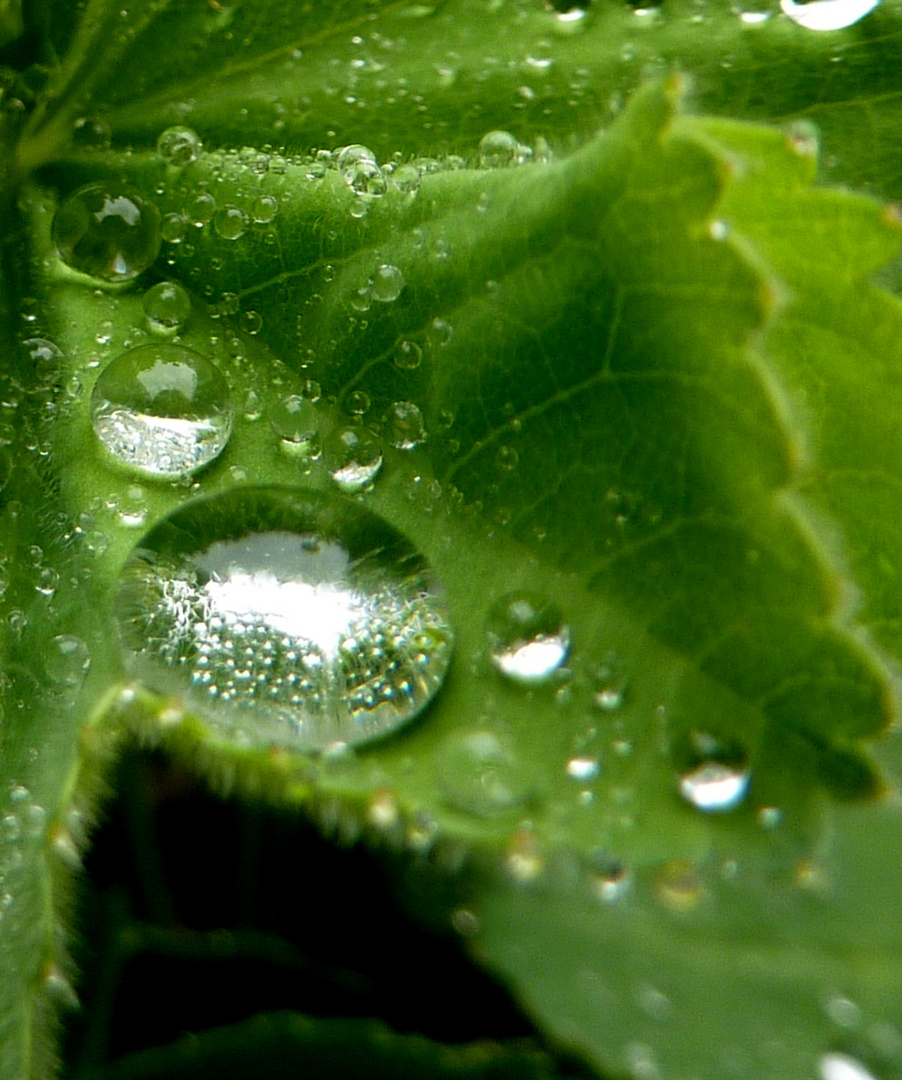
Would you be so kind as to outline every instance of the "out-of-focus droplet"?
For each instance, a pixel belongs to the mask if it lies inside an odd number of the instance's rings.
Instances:
[[[806,3],[796,3],[792,0],[780,0],[781,11],[797,24],[806,29],[817,31],[833,31],[843,29],[858,22],[877,7],[881,0],[812,0]]]
[[[442,746],[438,764],[439,787],[444,801],[458,810],[480,817],[486,817],[520,807],[531,797],[533,789],[528,773],[519,763],[515,754],[493,733],[485,730],[452,735]]]

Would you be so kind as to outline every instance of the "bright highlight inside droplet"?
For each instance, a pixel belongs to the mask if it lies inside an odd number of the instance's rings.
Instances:
[[[351,745],[385,735],[413,719],[439,691],[450,663],[453,637],[439,589],[421,554],[385,521],[340,495],[289,488],[248,486],[186,504],[152,529],[127,561],[118,584],[117,615],[128,663],[135,675],[159,692],[179,695],[217,730],[243,742],[287,744],[304,750],[321,749],[340,741]]]
[[[796,3],[792,0],[781,0],[780,6],[782,11],[797,24],[807,29],[817,31],[831,31],[846,28],[858,22],[878,6],[880,0],[813,0],[809,3]]]

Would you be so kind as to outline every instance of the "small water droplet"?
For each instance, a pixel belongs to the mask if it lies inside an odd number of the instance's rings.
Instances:
[[[359,144],[353,144],[342,149],[337,155],[337,167],[344,180],[358,195],[373,197],[382,196],[387,189],[388,182],[384,173],[377,163],[373,152],[368,148]]]
[[[293,453],[307,453],[311,448],[312,442],[318,430],[319,419],[315,405],[308,398],[297,395],[288,395],[280,400],[271,411],[269,419],[274,432],[281,441],[285,449]]]
[[[230,438],[233,416],[227,383],[218,368],[205,357],[180,345],[166,344],[139,346],[115,358],[101,374],[92,393],[92,423],[102,445],[114,458],[138,472],[154,477],[173,478],[188,475],[210,463],[221,453]]]
[[[451,325],[446,319],[436,317],[432,320],[426,329],[426,337],[430,346],[434,348],[446,345],[450,341],[452,334],[452,329]]]
[[[157,141],[157,151],[168,165],[180,168],[188,165],[197,160],[203,148],[201,140],[192,129],[181,126],[174,126],[166,129],[161,133]]]
[[[746,749],[734,739],[722,739],[705,732],[692,731],[687,743],[677,746],[676,755],[680,763],[679,790],[683,798],[697,808],[706,811],[724,811],[733,809],[741,803],[748,791],[751,776]]]
[[[403,194],[410,196],[416,193],[419,188],[421,180],[420,170],[414,165],[408,164],[400,166],[393,171],[391,175],[391,184]]]
[[[532,782],[509,747],[496,735],[487,731],[476,731],[463,734],[454,734],[443,743],[438,764],[438,780],[443,799],[454,808],[479,817],[486,817],[520,807],[530,798],[533,788]]]
[[[235,241],[245,234],[248,224],[248,218],[241,209],[234,205],[228,204],[216,210],[213,216],[213,226],[217,234],[223,239],[230,241]]]
[[[254,202],[252,208],[252,216],[255,222],[263,224],[268,224],[274,220],[278,212],[278,201],[274,196],[268,195],[261,195]]]
[[[389,265],[382,265],[377,268],[369,285],[370,293],[373,299],[380,302],[386,303],[395,301],[400,295],[404,287],[404,278],[402,273],[397,267]]]
[[[162,281],[149,288],[143,296],[143,307],[149,328],[156,333],[165,336],[173,335],[178,332],[190,316],[191,310],[190,297],[183,287],[176,282]]]
[[[450,660],[453,637],[439,590],[422,555],[388,523],[342,495],[290,488],[246,486],[185,504],[153,528],[138,545],[121,574],[115,611],[132,673],[160,692],[183,695],[215,728],[255,742],[265,741],[321,750],[340,739],[352,745],[387,734],[416,717],[442,685]]]
[[[606,903],[611,903],[619,899],[628,892],[632,882],[631,874],[625,864],[605,849],[596,849],[590,854],[589,863],[593,890],[598,899]]]
[[[52,227],[53,243],[62,261],[74,269],[92,277],[112,282],[131,280],[147,269],[156,259],[160,245],[160,224],[157,209],[136,193],[127,189],[102,183],[96,183],[82,187],[65,198],[56,211]]]
[[[485,134],[479,142],[479,163],[482,168],[488,169],[505,167],[516,163],[519,150],[519,143],[515,136],[506,131],[494,130]]]
[[[325,440],[323,447],[323,457],[326,468],[334,481],[343,491],[354,492],[361,490],[372,482],[383,463],[382,443],[378,435],[368,428],[360,426],[348,426],[334,429]]]
[[[197,227],[201,227],[212,219],[216,210],[215,198],[208,192],[200,192],[191,202],[188,207],[187,218]]]
[[[767,806],[759,809],[757,817],[760,825],[765,828],[771,830],[776,828],[783,822],[783,811],[777,807],[771,806]]]
[[[519,684],[534,685],[546,682],[564,663],[570,648],[570,631],[556,606],[543,598],[517,592],[501,597],[490,609],[485,628],[486,643],[492,664],[506,677]]]
[[[758,26],[768,21],[776,11],[776,0],[732,0],[732,11],[737,15],[742,23],[748,26]]]
[[[402,340],[398,344],[395,350],[394,357],[394,362],[397,367],[402,370],[414,370],[419,367],[422,359],[422,349],[415,341],[409,340]]]
[[[44,662],[45,671],[48,677],[56,684],[72,688],[80,686],[84,680],[90,665],[90,655],[87,645],[80,638],[70,635],[58,635],[49,642]]]
[[[390,409],[388,420],[390,444],[397,449],[410,450],[421,444],[426,438],[424,423],[421,411],[415,404],[408,402],[395,402]]]
[[[369,396],[365,391],[359,390],[355,390],[348,394],[344,404],[346,410],[350,415],[357,416],[362,416],[368,411],[371,405],[371,401]]]
[[[82,150],[89,150],[93,151],[107,149],[111,141],[111,131],[110,126],[104,118],[95,116],[82,116],[77,119],[73,126],[73,145]]]
[[[581,756],[571,758],[567,763],[566,770],[568,776],[573,779],[581,782],[585,782],[593,780],[599,776],[601,767],[599,762],[596,758]]]
[[[161,238],[168,243],[177,244],[183,242],[187,231],[188,221],[182,214],[169,213],[164,216],[161,223]]]
[[[509,472],[515,470],[519,462],[519,456],[518,451],[514,448],[509,446],[503,445],[498,450],[495,456],[495,463],[497,468],[503,472]]]
[[[783,13],[799,26],[815,31],[833,31],[848,27],[858,22],[877,7],[881,0],[813,0],[803,3],[796,3],[792,0],[780,0],[780,6]]]
[[[819,1074],[822,1080],[875,1080],[873,1074],[858,1060],[850,1055],[843,1053],[833,1052],[822,1055],[818,1063]]]
[[[655,883],[655,895],[659,902],[670,910],[682,913],[695,909],[705,896],[705,889],[694,866],[686,860],[672,860],[661,867],[656,876]]]
[[[862,1021],[862,1008],[850,999],[841,995],[836,995],[829,998],[825,1004],[825,1011],[830,1020],[842,1028],[852,1029],[859,1027]]]

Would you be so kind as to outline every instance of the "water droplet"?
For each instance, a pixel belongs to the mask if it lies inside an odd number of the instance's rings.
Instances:
[[[133,279],[148,268],[156,259],[160,245],[160,224],[157,209],[133,191],[103,183],[95,183],[79,189],[62,201],[55,214],[52,227],[53,242],[62,261],[77,271],[109,282],[120,282]]]
[[[479,142],[479,163],[481,167],[487,169],[504,167],[514,164],[517,160],[519,149],[518,139],[509,132],[500,130],[494,130],[485,134]]]
[[[624,863],[604,849],[597,849],[588,857],[593,889],[597,898],[607,903],[615,902],[628,891],[631,885],[631,874]]]
[[[166,129],[160,134],[157,143],[157,150],[167,165],[181,168],[197,160],[203,148],[201,140],[193,130],[182,126],[174,126]]]
[[[654,889],[657,900],[669,910],[682,913],[695,909],[705,896],[705,889],[694,866],[686,860],[678,859],[664,864],[659,870],[656,876]]]
[[[382,265],[377,268],[369,285],[370,293],[373,299],[380,302],[393,302],[400,296],[405,284],[402,272],[396,267],[389,265]]]
[[[767,806],[759,809],[757,817],[759,824],[763,827],[770,830],[776,828],[782,823],[783,817],[783,812],[780,808],[772,806]]]
[[[515,682],[525,685],[544,683],[560,668],[567,656],[570,644],[570,631],[556,606],[540,597],[522,593],[512,593],[501,598],[490,609],[485,628],[486,641],[492,664],[505,676]]]
[[[825,1054],[819,1060],[818,1067],[821,1080],[874,1080],[874,1076],[862,1063],[852,1056],[842,1053],[834,1052]]]
[[[519,454],[515,448],[508,446],[501,446],[496,453],[495,460],[496,467],[503,472],[509,472],[517,468],[519,460]]]
[[[58,635],[49,642],[44,662],[45,672],[52,682],[62,686],[73,688],[81,685],[90,666],[90,657],[87,645],[80,638],[70,635]]]
[[[378,435],[370,429],[360,426],[349,426],[334,429],[325,440],[323,448],[324,463],[332,478],[341,489],[348,492],[358,491],[370,484],[383,464],[382,444]]]
[[[438,780],[443,799],[454,808],[479,817],[486,817],[520,807],[531,797],[533,785],[529,777],[519,764],[511,749],[493,733],[486,731],[477,731],[452,736],[443,743],[438,764]]]
[[[431,347],[440,347],[445,345],[450,341],[452,334],[452,329],[451,324],[446,320],[438,317],[433,319],[427,327],[426,332],[427,341]]]
[[[408,164],[400,166],[393,171],[391,175],[391,182],[402,194],[409,195],[414,195],[420,186],[421,178],[420,170],[414,165]]]
[[[830,1019],[840,1027],[851,1029],[859,1027],[862,1021],[862,1010],[860,1006],[850,999],[841,995],[836,995],[829,998],[825,1004],[825,1011]]]
[[[239,207],[230,204],[221,207],[215,211],[213,218],[213,226],[217,234],[223,239],[233,241],[243,236],[247,228],[248,222],[247,217]]]
[[[370,149],[359,144],[354,144],[343,148],[338,154],[337,167],[342,177],[352,190],[362,196],[382,196],[387,189],[388,183],[385,175],[376,162],[375,156]]]
[[[308,398],[297,395],[288,395],[280,400],[273,409],[269,417],[271,425],[278,438],[282,441],[284,448],[292,452],[306,453],[311,447],[311,443],[317,431],[319,420],[315,405]]]
[[[791,151],[801,157],[817,158],[820,150],[820,131],[816,123],[805,118],[794,120],[787,124],[784,129],[786,143]]]
[[[181,243],[184,239],[187,231],[188,221],[184,216],[180,214],[171,213],[164,216],[161,223],[161,238],[168,243],[177,244]]]
[[[571,758],[567,763],[566,770],[568,776],[573,779],[582,782],[594,780],[600,773],[600,764],[598,760],[594,758],[581,756]]]
[[[216,209],[216,203],[214,198],[209,192],[201,192],[193,199],[188,208],[188,219],[197,227],[201,227],[212,219]]]
[[[775,0],[733,0],[732,7],[733,12],[737,15],[742,23],[748,26],[756,26],[761,25],[769,20],[775,12],[776,4]]]
[[[99,376],[92,395],[92,423],[100,442],[114,458],[140,473],[155,477],[173,478],[191,474],[214,460],[223,450],[231,434],[233,414],[227,383],[218,368],[202,355],[176,344],[142,345],[115,358]]]
[[[829,31],[843,29],[858,22],[878,6],[880,0],[812,0],[806,3],[796,3],[792,0],[780,0],[781,9],[793,22],[807,29],[817,31]]]
[[[176,333],[187,320],[191,312],[191,303],[189,295],[183,287],[176,282],[164,281],[156,284],[147,290],[143,297],[143,307],[150,330],[162,335],[171,335]]]
[[[274,196],[268,195],[261,195],[254,201],[252,209],[252,215],[255,222],[263,224],[268,224],[274,220],[278,211],[278,201]]]
[[[76,120],[73,126],[73,145],[82,150],[103,150],[109,147],[111,140],[111,130],[109,125],[103,118],[95,116],[82,116]]]
[[[442,597],[422,555],[387,522],[343,496],[291,488],[246,486],[186,504],[153,528],[138,545],[121,574],[116,607],[122,640],[134,674],[161,692],[181,694],[216,727],[252,741],[269,741],[319,750],[339,740],[355,744],[387,734],[414,718],[440,689],[450,661],[453,638]]]
[[[422,349],[415,341],[409,340],[402,340],[398,344],[395,350],[394,357],[394,362],[397,367],[402,370],[414,370],[419,367],[422,357]]]
[[[746,749],[734,739],[722,739],[705,732],[692,731],[686,743],[677,746],[676,753],[680,766],[679,791],[685,800],[703,811],[724,811],[732,809],[741,803],[748,791],[751,776]]]
[[[398,449],[410,450],[421,444],[425,440],[426,435],[423,418],[420,410],[415,404],[408,402],[397,402],[392,405],[388,418],[389,432],[389,439],[392,446]]]
[[[369,396],[364,390],[356,390],[349,393],[345,401],[345,408],[348,413],[355,416],[362,416],[368,411],[371,405],[371,401]]]

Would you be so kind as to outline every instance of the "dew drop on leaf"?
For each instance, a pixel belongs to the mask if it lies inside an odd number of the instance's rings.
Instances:
[[[307,398],[299,395],[287,395],[274,405],[269,417],[271,426],[285,449],[294,452],[305,452],[309,450],[318,428],[319,419],[314,403]]]
[[[418,406],[410,402],[396,402],[391,407],[388,418],[389,440],[393,447],[403,450],[410,450],[421,444],[426,438],[425,427],[421,411]]]
[[[111,141],[111,130],[109,125],[103,118],[95,116],[82,116],[75,120],[73,127],[73,145],[80,150],[90,150],[94,151],[108,149]]]
[[[874,1076],[860,1061],[848,1054],[836,1052],[823,1054],[818,1063],[818,1068],[820,1080],[874,1080]]]
[[[52,232],[53,243],[62,261],[72,268],[90,276],[110,282],[120,282],[133,279],[148,268],[156,259],[160,245],[160,221],[156,208],[132,191],[113,185],[94,183],[81,188],[69,195],[59,206],[53,219]]]
[[[213,226],[216,232],[222,239],[234,241],[243,236],[247,228],[248,220],[243,211],[235,205],[228,204],[216,210],[213,216]]]
[[[166,336],[175,334],[187,320],[191,312],[191,303],[189,295],[183,287],[176,282],[162,281],[149,288],[144,294],[142,303],[149,328],[155,333]]]
[[[758,26],[768,21],[774,13],[776,8],[776,0],[733,0],[732,9],[742,23],[747,26]]]
[[[490,608],[485,627],[485,636],[489,656],[496,669],[512,681],[524,685],[536,685],[548,681],[564,662],[568,654],[570,645],[570,630],[554,603],[533,595],[517,592],[502,597]]]
[[[182,126],[174,126],[166,129],[161,133],[157,141],[157,150],[167,165],[181,168],[195,162],[202,151],[202,143],[198,135],[192,129]]]
[[[454,808],[478,817],[486,817],[522,806],[533,794],[533,786],[527,771],[522,768],[513,752],[493,733],[485,730],[452,735],[442,746],[438,769],[439,786],[444,801]]]
[[[686,740],[679,740],[675,752],[679,773],[679,792],[686,801],[701,810],[711,812],[731,810],[740,804],[748,792],[751,776],[747,752],[736,739],[722,739],[705,732],[693,731]]]
[[[485,134],[480,141],[478,150],[479,164],[482,168],[500,168],[516,163],[519,150],[519,143],[515,136],[509,132],[500,130],[494,130]]]
[[[596,897],[606,903],[611,903],[621,898],[631,887],[631,875],[627,866],[619,859],[605,849],[596,849],[589,855],[589,866],[593,891]]]
[[[572,779],[582,782],[594,780],[600,774],[600,763],[596,758],[581,756],[572,757],[567,763],[566,770],[567,775]]]
[[[413,163],[400,166],[393,171],[391,175],[391,184],[404,195],[414,195],[420,186],[421,178],[420,170]]]
[[[878,6],[880,0],[812,0],[806,3],[796,3],[792,0],[780,0],[781,9],[793,22],[806,29],[817,31],[832,31],[846,28],[858,22]]]
[[[414,341],[405,339],[399,342],[395,349],[394,356],[394,362],[397,367],[402,370],[413,370],[420,366],[422,358],[422,348]]]
[[[368,428],[361,426],[347,426],[335,429],[325,439],[323,447],[323,459],[327,470],[336,484],[345,492],[356,492],[370,484],[382,466],[383,460],[382,442],[378,435]]]
[[[138,346],[115,358],[102,372],[92,394],[91,411],[94,430],[103,447],[115,459],[141,474],[159,478],[176,478],[193,473],[213,461],[225,447],[232,431],[233,411],[226,379],[214,364],[198,352],[170,343]]]
[[[127,561],[119,580],[116,607],[122,642],[132,673],[160,692],[180,695],[217,729],[247,741],[277,743],[305,749],[322,749],[340,740],[353,745],[388,734],[417,716],[441,687],[449,665],[453,639],[442,595],[423,556],[407,539],[384,520],[343,496],[294,488],[247,486],[185,504],[150,530]]]
[[[88,648],[84,641],[73,635],[58,635],[49,642],[44,660],[45,672],[50,680],[59,685],[72,688],[80,686],[83,682],[90,665],[90,657]]]
[[[252,208],[252,216],[255,222],[263,224],[271,223],[275,218],[278,212],[278,201],[274,196],[268,195],[261,195],[254,202]]]
[[[374,300],[385,303],[392,302],[399,297],[404,287],[404,278],[402,273],[397,267],[389,265],[381,265],[376,270],[369,286],[371,295]]]

